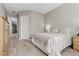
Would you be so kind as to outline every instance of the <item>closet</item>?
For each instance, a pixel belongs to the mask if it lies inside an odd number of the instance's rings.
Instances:
[[[9,46],[9,24],[5,17],[1,16],[0,17],[0,55],[7,55]]]

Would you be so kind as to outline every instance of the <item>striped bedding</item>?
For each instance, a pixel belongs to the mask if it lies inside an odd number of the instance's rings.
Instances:
[[[34,45],[35,45],[47,54],[51,56],[56,56],[61,55],[60,52],[64,49],[70,45],[71,45],[71,35],[70,34],[62,33],[35,33],[34,35],[33,33],[32,42]]]

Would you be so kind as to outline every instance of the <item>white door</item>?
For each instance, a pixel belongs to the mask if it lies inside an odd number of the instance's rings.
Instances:
[[[29,31],[30,33],[29,29],[30,31],[29,20],[29,15],[23,15],[25,16],[21,16],[21,21],[20,19],[21,28],[20,26],[21,30],[21,34],[20,32],[21,36],[20,35],[21,39],[28,39],[29,37]]]

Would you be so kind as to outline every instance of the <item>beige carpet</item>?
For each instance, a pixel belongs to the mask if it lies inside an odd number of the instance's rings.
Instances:
[[[48,56],[45,54],[37,48],[30,43],[29,41],[25,40],[11,39],[10,42],[10,47],[8,56]],[[65,49],[61,52],[62,56],[79,56],[79,51],[74,50],[70,48],[67,48]]]
[[[79,56],[79,51],[73,49],[69,47],[69,48],[64,49],[61,53],[63,57],[64,56]]]
[[[45,56],[45,54],[38,49],[29,42],[26,40],[19,40],[13,39],[12,38],[11,43],[9,51],[9,54],[7,55],[12,56]]]

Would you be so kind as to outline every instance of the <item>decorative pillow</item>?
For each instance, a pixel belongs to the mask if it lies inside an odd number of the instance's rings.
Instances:
[[[49,32],[47,33],[51,32],[52,28],[52,26],[50,25],[45,25],[45,32]]]

